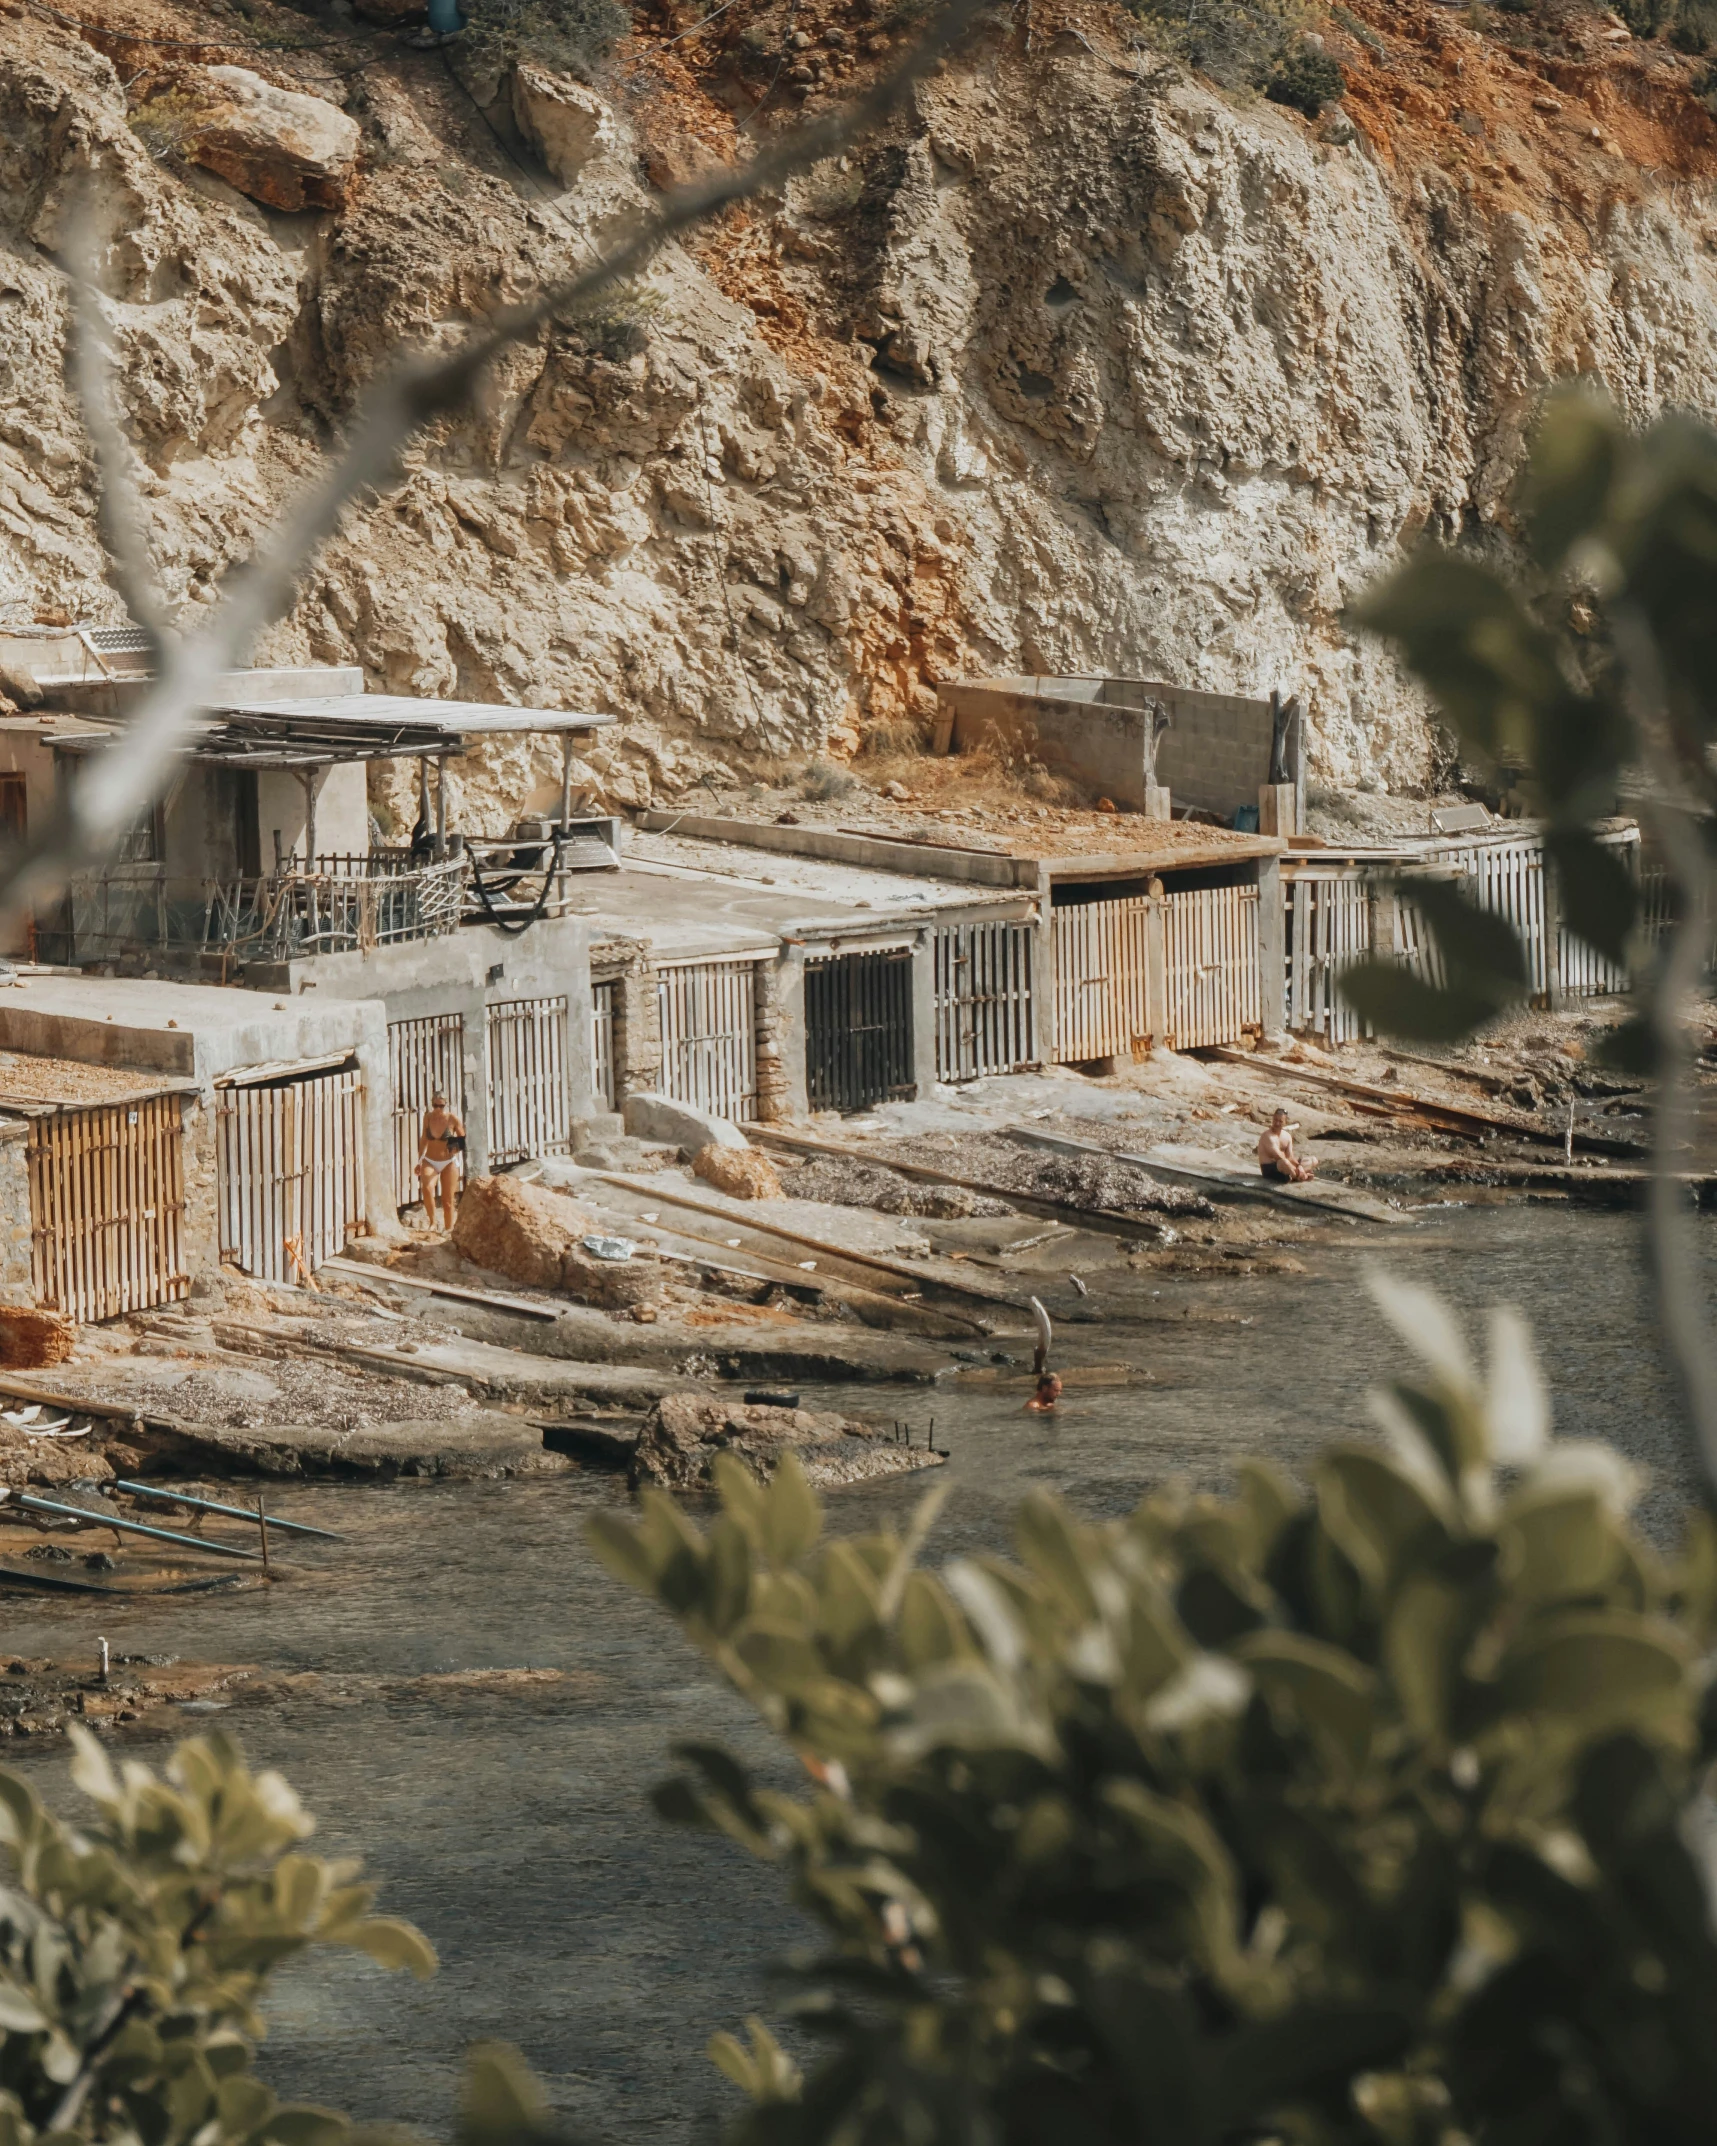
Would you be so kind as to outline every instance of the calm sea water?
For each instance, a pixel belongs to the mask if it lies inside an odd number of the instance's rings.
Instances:
[[[282,1766],[320,1817],[323,1850],[361,1853],[383,1884],[383,1905],[422,1924],[441,1951],[442,1974],[421,1986],[344,1959],[282,1978],[264,2068],[281,2091],[445,2132],[463,2045],[494,2035],[520,2044],[570,2116],[623,2142],[702,2136],[729,2095],[701,2053],[708,2034],[766,2003],[765,1964],[804,1936],[774,1876],[724,1844],[678,1835],[652,1818],[644,1797],[676,1736],[718,1734],[766,1765],[774,1754],[668,1625],[599,1571],[583,1540],[586,1516],[625,1497],[609,1479],[582,1476],[535,1483],[283,1492],[281,1511],[343,1528],[349,1544],[302,1554],[304,1577],[265,1593],[101,1611],[99,1626],[116,1649],[321,1671],[317,1691],[276,1708],[202,1717],[235,1726],[254,1758]],[[1064,1362],[1143,1367],[1147,1386],[1072,1388],[1052,1427],[1022,1413],[1018,1391],[830,1390],[813,1398],[935,1427],[953,1454],[954,1493],[937,1534],[941,1555],[1005,1543],[1009,1510],[1031,1486],[1053,1487],[1091,1517],[1120,1511],[1170,1474],[1220,1485],[1237,1455],[1258,1450],[1300,1464],[1324,1437],[1364,1427],[1364,1390],[1401,1359],[1358,1284],[1371,1241],[1314,1249],[1302,1276],[1166,1283],[1116,1273],[1091,1282],[1104,1323],[1063,1328]],[[1527,1310],[1552,1361],[1559,1431],[1613,1439],[1652,1471],[1646,1525],[1673,1533],[1692,1481],[1638,1263],[1634,1220],[1513,1206],[1431,1213],[1386,1252],[1393,1268],[1440,1288],[1468,1315],[1508,1300]],[[94,1654],[94,1609],[7,1604],[6,1646],[15,1653]],[[526,1665],[578,1672],[535,1698],[376,1687],[438,1671]],[[859,1530],[912,1500],[913,1484],[845,1494],[835,1524]],[[69,1808],[64,1753],[12,1746],[6,1756]],[[1067,1284],[1050,1278],[1056,1305],[1075,1303]]]

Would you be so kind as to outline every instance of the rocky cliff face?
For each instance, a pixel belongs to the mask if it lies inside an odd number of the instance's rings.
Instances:
[[[558,325],[499,365],[477,411],[422,440],[399,487],[352,512],[264,655],[361,663],[378,688],[598,708],[626,718],[589,774],[613,800],[634,803],[824,752],[838,759],[926,714],[937,679],[972,670],[1115,671],[1308,696],[1316,771],[1336,783],[1413,788],[1434,775],[1434,731],[1386,657],[1343,630],[1343,606],[1418,533],[1502,545],[1523,435],[1547,382],[1590,373],[1637,419],[1674,404],[1717,415],[1716,127],[1688,90],[1693,64],[1591,16],[1510,44],[1411,0],[1328,32],[1352,87],[1322,122],[1222,96],[1140,48],[1124,15],[1034,0],[993,21],[882,138],[676,247],[597,318]],[[81,192],[97,224],[123,383],[167,583],[191,617],[337,435],[364,383],[401,343],[435,341],[576,261],[673,176],[735,150],[735,126],[772,78],[780,15],[742,0],[715,32],[665,48],[642,36],[593,89],[535,71],[462,90],[442,59],[363,28],[258,42],[263,0],[240,16],[86,0],[87,28],[0,11],[0,616],[115,614],[97,543],[86,446],[62,376],[64,287],[53,257]],[[347,109],[364,146],[331,211],[281,214],[196,163],[175,118],[233,64]],[[768,118],[829,101],[899,37],[884,20],[860,43],[806,0]],[[555,771],[514,748],[464,772],[472,806],[497,822],[552,795]]]

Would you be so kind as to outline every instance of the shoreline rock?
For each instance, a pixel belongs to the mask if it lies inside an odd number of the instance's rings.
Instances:
[[[786,1451],[795,1452],[812,1487],[826,1489],[879,1480],[941,1464],[946,1456],[902,1445],[875,1428],[831,1412],[757,1405],[698,1393],[666,1395],[648,1415],[633,1453],[629,1478],[634,1490],[647,1483],[679,1491],[712,1488],[711,1466],[719,1453],[731,1453],[764,1476],[771,1474]]]

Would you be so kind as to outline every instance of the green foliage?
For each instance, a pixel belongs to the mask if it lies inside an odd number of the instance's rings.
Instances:
[[[638,1521],[600,1515],[592,1534],[609,1568],[656,1599],[796,1752],[815,1786],[800,1796],[763,1786],[720,1747],[688,1744],[657,1805],[670,1818],[719,1831],[784,1870],[826,1939],[822,1957],[794,1968],[792,2011],[825,2048],[803,2081],[762,2028],[711,2045],[717,2063],[755,2097],[735,2136],[746,2146],[934,2140],[1188,2146],[1252,2136],[1335,2143],[1704,2141],[1717,2088],[1717,1946],[1682,1822],[1717,1739],[1701,1666],[1717,1621],[1717,1547],[1702,1521],[1683,1565],[1665,1567],[1629,1528],[1630,1471],[1609,1448],[1546,1444],[1547,1403],[1519,1320],[1496,1312],[1482,1369],[1441,1303],[1382,1282],[1379,1299],[1424,1366],[1377,1401],[1388,1447],[1334,1446],[1304,1494],[1264,1463],[1247,1464],[1233,1500],[1157,1494],[1124,1521],[1089,1527],[1043,1496],[1019,1512],[1016,1558],[919,1564],[937,1493],[907,1534],[827,1540],[816,1501],[791,1461],[765,1486],[729,1458],[717,1463],[721,1513],[700,1529],[664,1494],[646,1492]]]
[[[1269,100],[1299,111],[1309,119],[1316,119],[1327,104],[1340,100],[1348,86],[1342,68],[1332,57],[1303,40],[1286,54],[1269,78],[1265,93]]]
[[[31,2146],[32,2140],[112,2140],[130,2146],[338,2145],[345,2122],[325,2109],[282,2105],[252,2071],[260,1993],[271,1971],[314,1946],[354,1946],[387,1967],[432,1973],[435,1955],[415,1928],[369,1914],[374,1888],[358,1881],[356,1863],[319,1860],[300,1851],[311,1824],[279,1774],[248,1772],[231,1742],[219,1736],[180,1744],[164,1778],[131,1761],[117,1773],[93,1737],[77,1729],[73,1778],[97,1809],[96,1823],[74,1830],[46,1811],[25,1782],[0,1772],[0,2146]]]
[[[171,89],[145,101],[129,114],[127,124],[155,161],[161,161],[180,152],[188,138],[203,124],[207,113],[207,101],[181,90]]]
[[[631,13],[621,0],[478,0],[468,9],[469,25],[461,39],[462,64],[499,69],[523,60],[589,80],[631,25]]]
[[[1697,806],[1714,802],[1709,754],[1717,739],[1717,433],[1687,418],[1670,417],[1635,435],[1593,394],[1574,389],[1551,399],[1535,437],[1520,506],[1529,570],[1517,577],[1451,551],[1426,549],[1362,603],[1357,621],[1392,640],[1470,757],[1530,771],[1568,926],[1611,959],[1640,962],[1638,892],[1632,879],[1592,836],[1592,823],[1613,809],[1619,777],[1647,745]],[[1343,993],[1371,1020],[1423,1037],[1458,1038],[1521,992],[1519,947],[1465,936],[1456,904],[1428,917],[1447,983],[1412,987],[1385,962],[1360,963],[1343,977]],[[1428,904],[1422,883],[1404,881],[1397,891],[1423,912]]]
[[[1717,45],[1717,4],[1712,0],[1676,0],[1668,33],[1670,43],[1679,51],[1693,55],[1702,55]]]
[[[1258,89],[1265,86],[1293,48],[1300,28],[1301,10],[1296,0],[1127,0],[1132,12],[1147,26],[1157,47],[1230,89]]]

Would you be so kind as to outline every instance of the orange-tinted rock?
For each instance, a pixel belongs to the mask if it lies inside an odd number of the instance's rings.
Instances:
[[[47,1310],[0,1306],[0,1365],[10,1369],[38,1369],[59,1363],[70,1355],[77,1341],[77,1323],[61,1314]]]
[[[691,1164],[695,1174],[723,1193],[740,1199],[777,1199],[783,1197],[783,1187],[774,1165],[767,1156],[750,1147],[734,1148],[711,1144],[699,1149]]]
[[[245,68],[218,66],[208,70],[208,82],[214,96],[184,140],[184,154],[221,177],[252,200],[282,211],[344,208],[361,138],[357,123],[324,98],[279,89]]]

